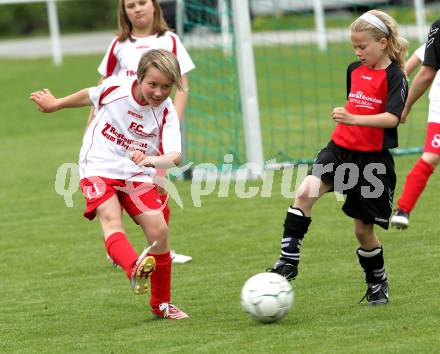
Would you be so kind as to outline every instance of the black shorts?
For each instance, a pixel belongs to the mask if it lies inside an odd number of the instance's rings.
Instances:
[[[346,215],[360,220],[365,224],[376,224],[387,230],[389,226],[389,219],[392,212],[393,199],[396,182],[396,177],[393,158],[388,150],[373,152],[361,152],[349,150],[338,146],[331,140],[327,146],[318,153],[316,160],[308,173],[319,178],[325,183],[333,186],[333,190],[337,191],[346,195],[346,199],[342,209]]]

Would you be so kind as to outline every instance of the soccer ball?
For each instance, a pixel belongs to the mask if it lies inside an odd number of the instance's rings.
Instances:
[[[293,290],[289,282],[282,276],[277,273],[260,273],[253,276],[247,280],[242,289],[241,294],[241,301],[242,309],[258,322],[269,323],[279,321],[286,315],[293,304],[294,294]]]

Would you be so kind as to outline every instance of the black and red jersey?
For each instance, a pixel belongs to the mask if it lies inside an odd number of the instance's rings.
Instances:
[[[386,69],[371,69],[359,61],[349,64],[347,71],[347,102],[345,106],[346,110],[350,113],[358,115],[375,115],[387,112],[395,115],[400,119],[407,97],[408,87],[405,75],[396,62],[392,62]],[[339,146],[350,150],[359,151],[379,151],[396,147],[398,146],[397,127],[391,128],[380,128],[361,126],[350,126],[338,123],[332,134],[331,139]]]
[[[431,26],[429,31],[425,49],[425,53],[424,58],[423,65],[427,65],[432,67],[436,70],[440,70],[440,20],[436,20]]]

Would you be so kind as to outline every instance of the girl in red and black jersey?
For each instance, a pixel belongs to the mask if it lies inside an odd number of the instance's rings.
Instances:
[[[407,82],[403,69],[407,46],[406,40],[399,36],[395,20],[385,13],[377,10],[370,10],[351,24],[351,39],[355,53],[359,60],[349,65],[347,72],[347,102],[344,107],[334,107],[331,115],[336,124],[328,145],[319,152],[316,160],[308,175],[302,183],[292,206],[289,207],[284,224],[284,232],[281,244],[281,256],[271,270],[291,280],[297,276],[301,244],[311,222],[311,211],[314,204],[322,195],[333,190],[347,195],[342,210],[354,220],[354,232],[360,246],[356,252],[364,272],[368,288],[365,297],[370,305],[380,305],[388,302],[388,286],[382,246],[374,231],[374,223],[388,230],[396,179],[394,161],[388,149],[397,147],[397,126],[404,108],[407,95]]]

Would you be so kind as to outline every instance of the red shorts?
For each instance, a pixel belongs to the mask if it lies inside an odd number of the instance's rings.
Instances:
[[[430,122],[429,121],[427,127],[426,131],[426,135],[424,148],[423,152],[428,152],[440,155],[440,123]]]
[[[161,197],[154,185],[150,183],[136,182],[106,178],[97,176],[85,178],[80,181],[80,187],[86,199],[86,208],[83,215],[90,220],[94,219],[96,215],[96,209],[107,200],[111,197],[116,194],[120,203],[122,208],[125,209],[130,216],[138,215],[142,213],[162,211],[167,204],[162,204]]]

